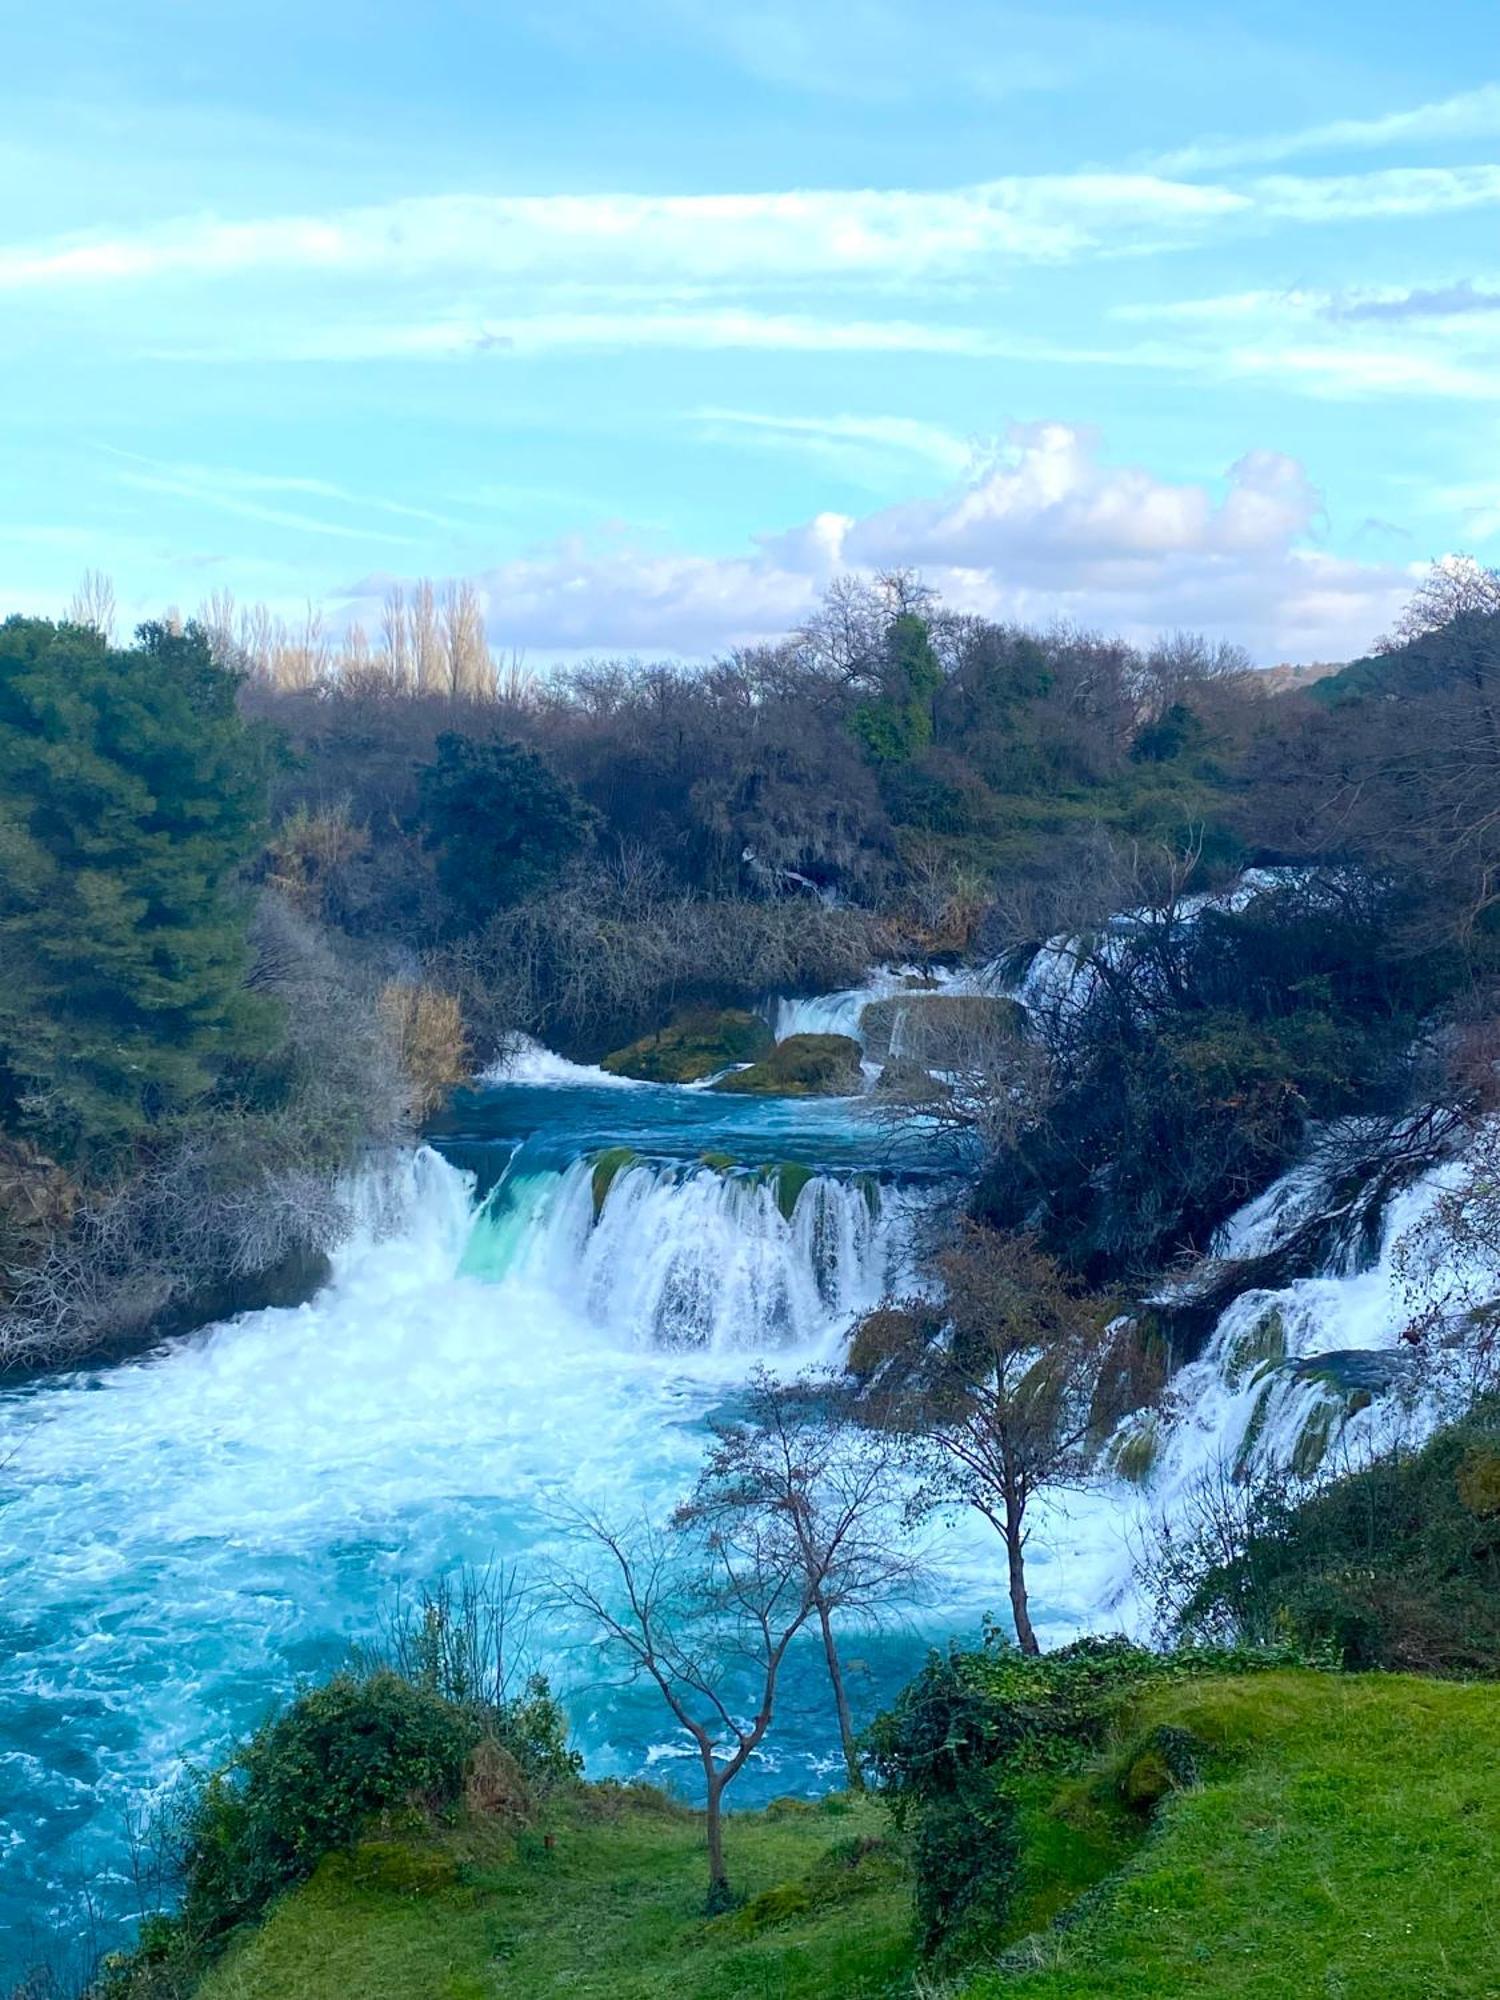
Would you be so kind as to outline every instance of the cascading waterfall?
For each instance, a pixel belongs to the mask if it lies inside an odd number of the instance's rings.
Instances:
[[[328,1288],[305,1307],[249,1314],[131,1364],[39,1382],[4,1398],[0,1486],[0,1841],[0,1927],[10,1931],[6,1968],[27,1958],[26,1929],[75,1928],[84,1885],[107,1927],[130,1906],[125,1818],[180,1768],[253,1725],[300,1677],[336,1667],[351,1639],[372,1631],[397,1582],[431,1578],[459,1561],[531,1557],[567,1548],[570,1508],[661,1512],[685,1492],[700,1460],[705,1422],[758,1360],[792,1369],[831,1358],[849,1321],[902,1281],[921,1189],[887,1173],[879,1137],[849,1107],[764,1105],[663,1088],[606,1089],[585,1073],[485,1093],[465,1141],[374,1166],[346,1195],[355,1226]],[[576,1706],[575,1720],[594,1769],[638,1770],[653,1753],[654,1714],[613,1695]],[[815,1783],[827,1739],[812,1723],[747,1785]],[[626,1120],[634,1145],[601,1170],[601,1142]],[[571,1685],[578,1662],[562,1649],[547,1664]],[[707,1138],[741,1156],[703,1162]]]
[[[460,1562],[566,1554],[570,1508],[659,1512],[682,1496],[700,1460],[705,1424],[758,1361],[789,1370],[833,1360],[853,1318],[910,1282],[913,1230],[945,1166],[882,1128],[864,1102],[764,1101],[611,1079],[528,1044],[457,1106],[440,1148],[376,1164],[345,1192],[353,1229],[326,1290],[303,1308],[252,1313],[131,1364],[34,1383],[0,1398],[0,1935],[0,1971],[25,1962],[28,1929],[75,1928],[83,1889],[108,1928],[130,1907],[125,1820],[188,1760],[208,1758],[304,1676],[327,1672],[375,1625],[397,1582],[432,1577]],[[1117,1434],[1096,1491],[1038,1511],[1029,1559],[1034,1611],[1045,1642],[1142,1618],[1129,1587],[1133,1538],[1147,1514],[1178,1506],[1205,1468],[1278,1454],[1311,1468],[1342,1431],[1354,1441],[1394,1422],[1413,1265],[1401,1252],[1452,1170],[1436,1167],[1389,1203],[1381,1226],[1337,1231],[1312,1274],[1264,1281],[1234,1297],[1160,1411]],[[1003,1565],[995,1535],[971,1516],[944,1535],[945,1581],[924,1607],[922,1634],[869,1639],[867,1705],[898,1684],[922,1643],[1004,1601]],[[595,1772],[638,1770],[671,1753],[649,1702],[596,1689],[572,1704],[581,1743]],[[926,992],[992,994],[1005,989],[994,967],[916,987],[911,969],[891,968],[845,994],[780,1004],[778,1031],[855,1032],[870,1001]],[[1240,1212],[1216,1246],[1221,1258],[1265,1260],[1294,1237],[1318,1202],[1317,1172],[1305,1164]],[[827,1727],[813,1701],[797,1704],[742,1788],[744,1800],[819,1782],[829,1768]],[[557,1632],[550,1668],[577,1691],[578,1664]],[[1061,951],[1033,966],[1028,988],[1069,976]]]
[[[477,1219],[465,1264],[495,1277],[513,1276],[570,1292],[588,1320],[625,1348],[759,1355],[787,1349],[806,1360],[884,1295],[906,1264],[911,1201],[865,1177],[852,1181],[819,1174],[797,1188],[791,1202],[773,1174],[737,1175],[702,1165],[627,1164],[600,1190],[597,1164],[585,1158],[562,1174],[502,1181]]]

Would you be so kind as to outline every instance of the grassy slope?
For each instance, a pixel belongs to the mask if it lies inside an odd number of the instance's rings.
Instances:
[[[1280,1674],[1172,1687],[1141,1703],[1101,1772],[1032,1811],[1019,1929],[1042,1923],[1080,1891],[1098,1883],[1077,1923],[1014,1947],[1007,1967],[957,1978],[949,1991],[965,2000],[1137,2000],[1202,1995],[1221,2000],[1454,2000],[1500,1994],[1500,1688],[1399,1679]],[[409,1860],[331,1863],[228,1960],[204,1988],[204,2000],[526,2000],[559,1993],[610,2000],[846,2000],[904,1990],[909,1963],[906,1890],[892,1859],[877,1854],[853,1870],[824,1869],[784,1916],[765,1906],[707,1924],[700,1915],[703,1858],[693,1818],[632,1809],[612,1819],[571,1817],[558,1825],[551,1851],[535,1835],[485,1851],[459,1840],[430,1859],[428,1885],[398,1881]],[[753,1896],[776,1884],[804,1883],[832,1843],[888,1831],[876,1806],[845,1813],[736,1818],[728,1852],[741,1888]],[[1118,1804],[1114,1781],[1138,1738],[1163,1722],[1188,1729],[1214,1749],[1202,1786],[1169,1801],[1146,1836]]]
[[[1145,1702],[1132,1720],[1143,1731],[1163,1723],[1188,1728],[1224,1753],[1201,1787],[1170,1800],[1150,1837],[1074,1926],[1036,1938],[1013,1955],[1035,1967],[979,1976],[964,1989],[966,2000],[1152,2000],[1201,1995],[1221,2000],[1286,2000],[1286,1996],[1330,1996],[1332,2000],[1420,2000],[1500,1994],[1500,1688],[1396,1678],[1279,1675],[1173,1688]]]

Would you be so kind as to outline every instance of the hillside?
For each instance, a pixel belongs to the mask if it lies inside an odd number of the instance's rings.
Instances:
[[[1327,1992],[1349,2000],[1493,1994],[1500,1946],[1492,1889],[1500,1853],[1500,1798],[1488,1777],[1500,1748],[1500,1689],[1399,1677],[1339,1677],[1288,1672],[1170,1686],[1140,1698],[1086,1774],[1037,1785],[1025,1810],[1019,1891],[1000,1964],[952,1967],[952,2000],[1203,1995],[1245,2000]],[[334,1857],[202,1986],[204,2000],[515,2000],[560,1993],[625,2000],[690,2000],[904,1993],[913,1968],[905,1869],[883,1810],[840,1800],[733,1819],[730,1838],[747,1904],[711,1922],[701,1917],[701,1836],[694,1816],[641,1794],[590,1793],[543,1829],[508,1837],[476,1823],[428,1844],[368,1844],[351,1859]],[[1201,1780],[1148,1811],[1163,1782],[1142,1744],[1192,1740]]]

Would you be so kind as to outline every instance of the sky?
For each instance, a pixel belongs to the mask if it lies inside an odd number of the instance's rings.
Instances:
[[[1239,641],[1260,661],[1352,658],[1385,631],[1426,563],[1456,549],[1500,561],[1500,20],[1491,0],[1394,0],[1023,7],[984,0],[216,0],[8,0],[0,39],[0,610],[60,611],[86,567],[112,575],[125,623],[226,590],[291,615],[308,601],[372,629],[393,580],[474,578],[495,645],[535,662],[588,655],[699,658],[794,627],[834,574],[912,566],[958,606],[1038,625],[1063,620],[1143,638],[1181,628]]]

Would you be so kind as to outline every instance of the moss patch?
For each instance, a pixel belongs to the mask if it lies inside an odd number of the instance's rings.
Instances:
[[[1236,1391],[1252,1372],[1266,1365],[1284,1360],[1287,1352],[1286,1330],[1283,1315],[1279,1307],[1270,1306],[1229,1341],[1223,1358],[1222,1373],[1228,1388]]]
[[[603,1058],[600,1066],[608,1073],[643,1081],[678,1084],[695,1082],[738,1063],[755,1063],[772,1052],[775,1042],[766,1021],[758,1015],[742,1010],[694,1010],[677,1015],[659,1031]]]
[[[790,1222],[803,1189],[816,1177],[814,1169],[799,1162],[787,1161],[778,1164],[764,1171],[764,1180],[772,1187],[779,1211],[785,1220]]]
[[[841,1096],[858,1094],[863,1086],[860,1045],[851,1038],[837,1035],[797,1035],[777,1044],[765,1059],[719,1078],[710,1088],[720,1092],[766,1096]]]
[[[620,1172],[637,1161],[639,1156],[632,1147],[615,1147],[602,1152],[595,1160],[591,1178],[594,1219],[598,1220],[613,1183]]]
[[[1148,1413],[1133,1425],[1117,1443],[1113,1453],[1113,1469],[1117,1476],[1128,1483],[1139,1486],[1146,1483],[1155,1467],[1161,1448],[1160,1424],[1154,1414]]]

